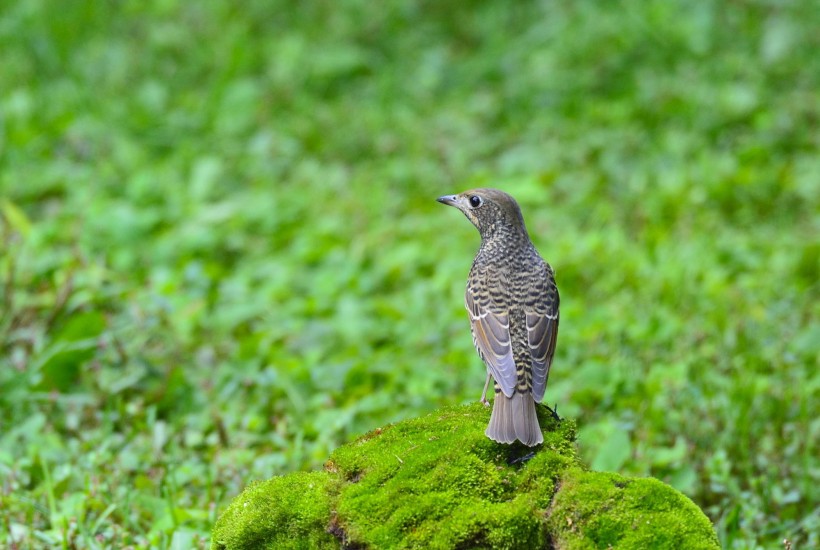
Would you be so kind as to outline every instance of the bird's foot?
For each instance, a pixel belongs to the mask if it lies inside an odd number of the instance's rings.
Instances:
[[[536,452],[530,452],[524,455],[514,458],[508,460],[508,465],[514,465],[520,463],[524,463],[530,460],[535,456]]]
[[[549,411],[551,415],[555,420],[560,422],[562,420],[560,416],[558,415],[557,410],[557,402],[552,409],[550,407],[545,405],[546,409]]]
[[[480,399],[480,403],[481,403],[485,406],[483,407],[488,407],[490,406],[490,402],[485,398],[487,397],[483,397]]]

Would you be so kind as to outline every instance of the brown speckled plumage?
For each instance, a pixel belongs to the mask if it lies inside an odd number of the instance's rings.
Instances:
[[[511,443],[517,439],[530,447],[542,443],[543,438],[535,412],[535,404],[543,399],[556,343],[559,319],[559,297],[552,268],[540,256],[531,242],[518,205],[510,195],[496,189],[474,189],[460,194],[440,197],[438,201],[460,209],[481,233],[481,244],[469,274],[464,304],[470,315],[473,342],[494,381],[495,399],[487,436],[498,442]]]

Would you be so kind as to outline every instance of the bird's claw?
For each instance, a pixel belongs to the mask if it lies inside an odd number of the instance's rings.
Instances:
[[[490,405],[489,401],[485,398],[481,398],[480,401],[484,406],[485,407],[489,407]]]
[[[524,463],[530,460],[535,456],[536,452],[531,452],[527,454],[507,461],[509,465],[514,465],[520,463]]]
[[[551,415],[553,419],[560,422],[562,420],[557,411],[557,402],[552,409],[548,406],[545,406]]]

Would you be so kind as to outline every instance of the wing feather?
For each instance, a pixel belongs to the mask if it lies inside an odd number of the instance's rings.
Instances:
[[[559,295],[554,280],[552,270],[545,263],[546,284],[536,297],[533,308],[526,311],[526,320],[528,339],[532,360],[532,393],[535,401],[539,402],[543,399],[556,346],[559,321]]]
[[[493,378],[498,384],[505,396],[512,397],[516,387],[517,377],[509,330],[509,317],[507,313],[490,311],[481,306],[469,287],[465,296],[465,305],[470,315],[471,327],[475,346]]]

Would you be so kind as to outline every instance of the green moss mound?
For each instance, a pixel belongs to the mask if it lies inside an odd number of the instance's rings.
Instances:
[[[323,472],[294,474],[251,485],[235,499],[213,528],[213,549],[346,547],[351,548],[551,548],[662,547],[717,548],[717,540],[708,520],[696,506],[683,495],[654,479],[627,479],[613,474],[583,472],[575,449],[576,423],[556,420],[543,409],[539,411],[545,442],[537,448],[493,443],[483,435],[491,411],[479,404],[442,409],[432,414],[376,430],[333,452]]]
[[[284,476],[276,477],[263,482],[252,482],[241,494],[235,498],[219,519],[213,532],[211,548],[226,549],[333,548],[338,548],[338,542],[327,530],[331,509],[330,486],[333,478],[326,472],[299,472]]]
[[[717,537],[708,519],[692,501],[681,493],[654,478],[627,478],[613,473],[589,472],[574,469],[564,475],[549,514],[549,527],[555,548],[574,550],[597,548],[708,549],[720,548]]]
[[[557,421],[545,415],[541,418],[545,441],[539,453],[520,445],[510,446],[496,444],[483,435],[490,411],[479,404],[449,408],[428,416],[403,422],[371,434],[334,452],[327,464],[328,470],[339,473],[348,483],[342,488],[337,507],[337,521],[350,541],[376,548],[399,547],[435,547],[446,548],[488,546],[500,548],[538,547],[545,545],[544,515],[555,489],[555,483],[563,470],[577,462],[574,423]]]

